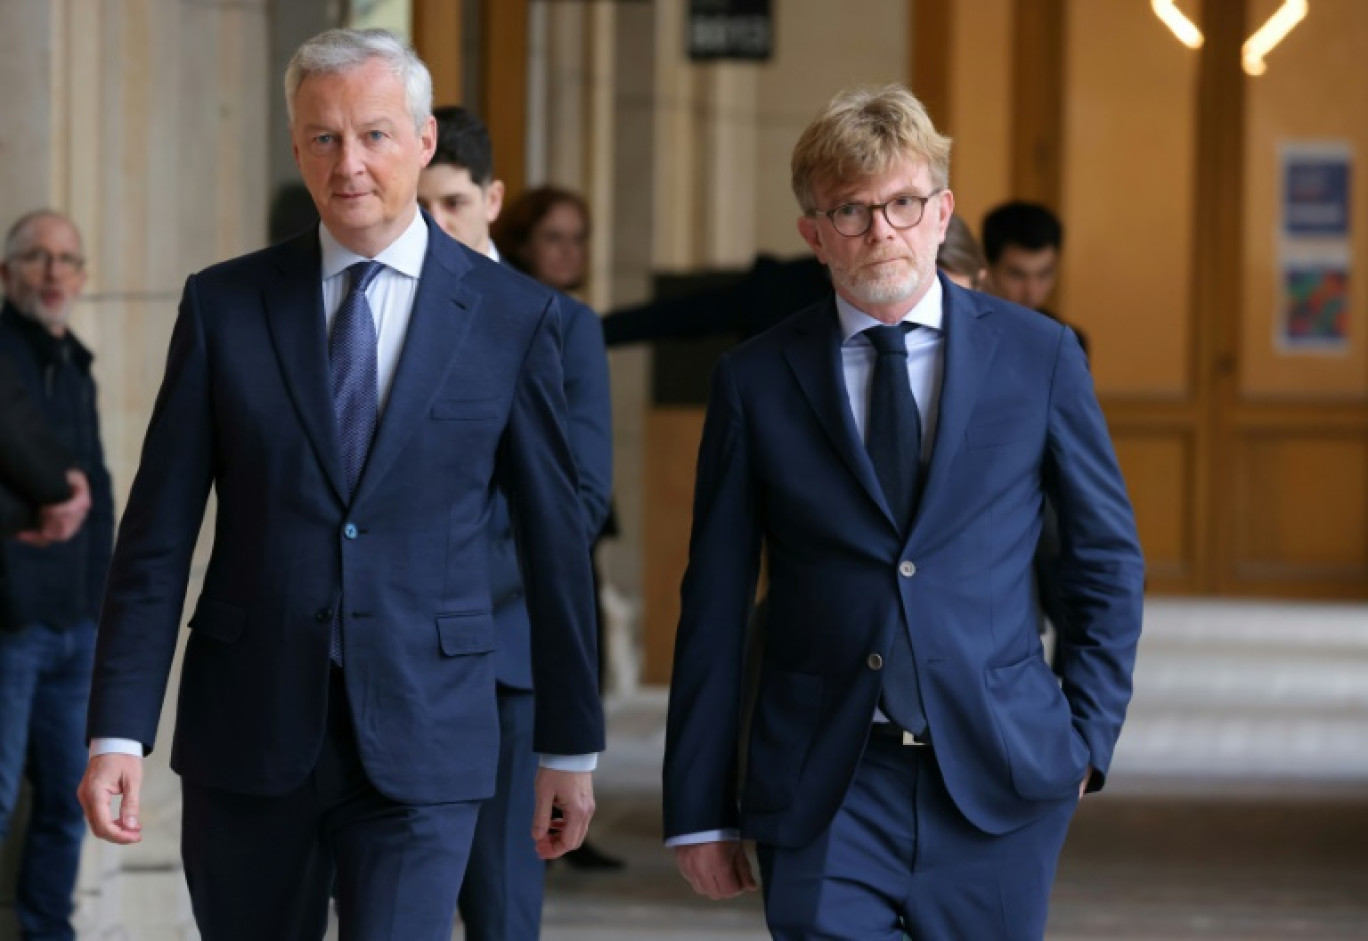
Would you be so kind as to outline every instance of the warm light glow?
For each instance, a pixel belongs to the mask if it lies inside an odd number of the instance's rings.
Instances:
[[[1151,5],[1155,14],[1174,34],[1179,41],[1190,48],[1197,49],[1202,46],[1204,39],[1203,35],[1196,25],[1183,14],[1175,5],[1176,0],[1152,0]]]
[[[1284,39],[1292,29],[1306,17],[1309,9],[1307,0],[1285,0],[1281,7],[1243,44],[1242,51],[1243,68],[1251,76],[1263,75],[1266,71],[1264,57]]]

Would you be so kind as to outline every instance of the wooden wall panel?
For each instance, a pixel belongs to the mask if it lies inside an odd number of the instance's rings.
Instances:
[[[1012,112],[1013,120],[1013,196],[1054,206],[1059,204],[1063,172],[1061,153],[1064,114],[1065,0],[1016,0],[1014,20],[1016,42],[1013,60]]]
[[[648,497],[644,509],[644,541],[645,555],[643,575],[645,649],[642,681],[647,684],[668,684],[672,663],[674,639],[680,610],[679,587],[687,562],[698,448],[703,427],[704,411],[703,407],[652,407],[645,422],[645,478]]]
[[[483,0],[481,11],[480,73],[482,80],[477,109],[489,130],[494,153],[498,156],[499,175],[506,185],[506,202],[516,198],[525,187],[528,100],[529,0]]]
[[[1065,228],[1057,313],[1087,332],[1094,374],[1101,395],[1178,399],[1193,394],[1191,281],[1193,236],[1192,216],[1184,210],[1193,201],[1196,141],[1194,120],[1199,54],[1179,44],[1145,4],[1110,4],[1075,0],[1067,6],[1065,114],[1062,155],[1064,170],[1060,211]]]
[[[434,106],[460,104],[462,100],[462,64],[460,60],[460,51],[462,47],[462,5],[465,0],[412,0],[413,30],[412,41],[415,49],[427,65],[432,76]]]
[[[1316,0],[1307,16],[1267,57],[1267,73],[1246,82],[1248,104],[1244,143],[1247,169],[1243,195],[1247,221],[1242,230],[1244,299],[1239,347],[1240,391],[1244,396],[1265,399],[1304,399],[1309,396],[1363,401],[1368,395],[1368,237],[1368,189],[1363,183],[1363,155],[1368,154],[1368,54],[1368,5],[1359,0]],[[1348,266],[1348,345],[1335,352],[1288,351],[1280,343],[1282,293],[1279,248],[1282,185],[1279,149],[1286,142],[1331,141],[1349,145],[1354,155],[1349,228],[1352,242]],[[1261,23],[1268,12],[1261,3],[1250,23]]]
[[[1238,449],[1235,501],[1240,508],[1235,534],[1236,576],[1250,587],[1267,593],[1360,596],[1368,579],[1368,437],[1360,430],[1306,434],[1287,428],[1272,427],[1243,433]]]
[[[954,140],[951,164],[951,186],[955,195],[956,209],[977,235],[981,233],[981,221],[987,210],[1011,197],[1011,188],[1013,0],[919,0],[918,5],[929,4],[947,7],[952,17],[949,33],[951,43],[949,128]]]
[[[1171,430],[1115,433],[1114,443],[1135,511],[1151,589],[1162,591],[1182,590],[1193,569],[1195,519],[1193,513],[1193,450],[1191,437],[1181,430]]]

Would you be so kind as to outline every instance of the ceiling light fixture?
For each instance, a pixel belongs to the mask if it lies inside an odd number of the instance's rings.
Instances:
[[[1205,39],[1199,28],[1178,9],[1175,0],[1152,0],[1151,5],[1155,14],[1174,34],[1181,43],[1192,49],[1201,48]]]
[[[1252,76],[1262,75],[1268,70],[1263,58],[1284,39],[1292,29],[1306,17],[1309,9],[1307,0],[1286,0],[1279,8],[1242,46],[1242,61],[1245,72]]]
[[[1309,13],[1309,0],[1286,0],[1242,46],[1242,64],[1245,72],[1251,76],[1263,75],[1268,69],[1264,59]],[[1151,6],[1155,14],[1173,33],[1180,42],[1191,49],[1198,49],[1204,44],[1203,32],[1176,7],[1176,0],[1151,0]]]

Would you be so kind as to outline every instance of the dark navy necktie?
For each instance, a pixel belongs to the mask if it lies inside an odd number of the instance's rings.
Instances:
[[[876,349],[866,430],[866,447],[890,511],[904,538],[911,524],[918,493],[922,432],[920,414],[910,385],[906,334],[917,325],[905,323],[899,325],[870,327],[863,332]],[[920,735],[928,725],[922,707],[909,633],[900,618],[884,669],[881,703],[884,711],[897,725]]]
[[[347,481],[349,497],[353,496],[369,451],[378,416],[378,383],[377,334],[374,317],[364,292],[385,266],[380,262],[366,261],[353,264],[347,270],[350,277],[350,287],[335,316],[329,340],[329,355],[331,383],[340,449]]]
[[[329,339],[329,357],[331,384],[340,450],[347,483],[349,501],[353,497],[370,449],[378,418],[378,347],[376,324],[364,292],[385,266],[377,261],[364,261],[349,265],[350,287],[334,318]],[[342,664],[342,616],[340,610],[333,621],[330,642],[330,657],[334,663]]]

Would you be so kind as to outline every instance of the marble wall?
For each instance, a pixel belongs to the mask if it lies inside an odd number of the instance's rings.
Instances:
[[[131,484],[184,279],[193,270],[260,246],[266,237],[268,113],[279,82],[269,73],[268,0],[5,0],[0,13],[0,227],[27,210],[49,205],[70,213],[83,232],[91,276],[75,314],[74,329],[94,350],[105,448],[120,507]],[[144,804],[145,844],[123,851],[91,841],[82,870],[79,907],[84,936],[180,937],[187,920],[175,890],[157,906],[156,931],[143,910],[136,932],[125,925],[148,881],[131,889],[124,872],[155,872],[177,865],[177,783],[165,766],[168,748],[159,748],[150,759]],[[170,707],[164,717],[161,743],[169,744]]]

